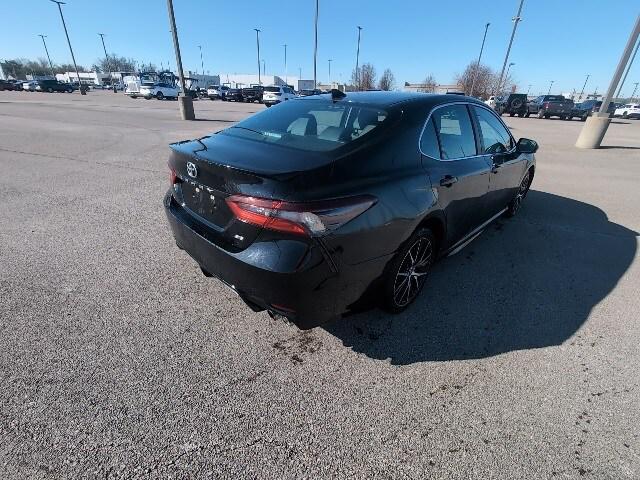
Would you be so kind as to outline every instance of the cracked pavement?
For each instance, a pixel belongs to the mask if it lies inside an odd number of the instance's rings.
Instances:
[[[449,479],[560,478],[634,479],[640,477],[640,328],[639,323],[640,121],[613,121],[601,151],[579,151],[572,146],[583,123],[504,117],[516,137],[530,137],[541,143],[533,189],[516,219],[500,219],[460,253],[437,264],[418,302],[401,315],[391,316],[375,309],[305,333],[251,311],[220,282],[204,277],[189,256],[176,248],[165,221],[161,199],[168,185],[167,143],[219,130],[264,106],[196,101],[197,122],[180,122],[176,102],[135,100],[103,91],[81,95],[0,92],[0,423],[0,478],[44,478],[445,478]]]

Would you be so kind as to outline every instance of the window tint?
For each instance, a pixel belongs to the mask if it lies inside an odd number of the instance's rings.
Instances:
[[[264,88],[264,91],[269,92],[280,92],[280,87],[269,87],[269,86]]]
[[[441,159],[445,160],[454,159],[475,155],[477,154],[473,130],[471,122],[466,106],[458,104],[441,107],[435,110],[432,116],[440,144]]]
[[[387,122],[388,113],[373,107],[352,105],[344,103],[335,104],[329,101],[297,100],[293,102],[285,102],[276,109],[268,109],[250,117],[230,128],[224,130],[222,134],[251,139],[260,142],[280,145],[307,151],[329,151],[356,140],[376,129],[381,129]]]
[[[491,154],[496,153],[500,153],[508,151],[512,148],[512,140],[508,131],[493,113],[481,107],[473,106],[479,122],[481,142],[484,150],[483,153]]]
[[[429,119],[428,123],[425,126],[424,131],[421,138],[420,144],[420,148],[423,153],[433,158],[440,158],[440,150],[438,140],[435,129],[434,124],[432,119]]]

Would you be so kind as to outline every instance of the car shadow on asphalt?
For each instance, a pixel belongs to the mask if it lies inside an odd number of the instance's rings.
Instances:
[[[612,146],[606,145],[608,146],[601,146],[598,148],[603,149],[623,149],[636,150],[640,150],[640,147],[630,146]]]
[[[551,194],[531,190],[517,218],[497,220],[477,239],[456,255],[444,259],[436,264],[420,296],[414,304],[401,314],[393,315],[377,310],[352,315],[322,327],[341,340],[344,345],[373,359],[390,360],[392,364],[403,365],[427,361],[442,361],[484,358],[513,351],[556,346],[565,342],[576,333],[588,318],[591,310],[611,292],[633,261],[637,247],[637,233],[610,221],[602,210],[590,204]]]

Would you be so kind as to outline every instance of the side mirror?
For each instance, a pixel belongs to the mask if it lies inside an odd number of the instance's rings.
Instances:
[[[539,146],[536,141],[530,139],[524,138],[520,138],[517,143],[517,148],[518,152],[523,153],[528,153],[532,154],[536,152]]]

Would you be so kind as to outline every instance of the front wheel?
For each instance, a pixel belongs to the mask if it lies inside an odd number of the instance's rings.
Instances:
[[[531,114],[529,111],[528,111],[524,114],[525,118],[529,118]]]
[[[383,308],[389,312],[396,313],[403,311],[415,300],[425,284],[426,278],[435,260],[436,252],[436,240],[431,230],[427,228],[421,228],[415,232],[398,252],[392,261],[388,265],[383,287]]]
[[[164,96],[162,92],[158,91],[160,92],[157,92],[156,97],[157,100],[163,100]]]
[[[508,217],[512,217],[516,215],[520,208],[522,203],[528,192],[532,180],[531,173],[529,169],[523,178],[516,194],[512,201],[509,204],[507,208],[506,214]]]
[[[543,110],[539,110],[537,115],[539,119],[541,119],[545,117],[544,112]]]

